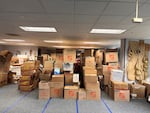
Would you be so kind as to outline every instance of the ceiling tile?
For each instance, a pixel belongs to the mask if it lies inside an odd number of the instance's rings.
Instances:
[[[119,2],[136,2],[136,0],[112,0],[110,1]],[[139,0],[139,2],[143,3],[144,2],[147,0]]]
[[[0,0],[0,12],[41,12],[39,13],[44,12],[44,10],[41,5],[37,0]]]
[[[90,1],[76,1],[75,8],[75,13],[80,14],[81,14],[96,15],[101,14],[103,11],[107,3],[107,1],[103,2],[97,2],[92,0]]]
[[[120,16],[127,16],[131,14],[131,12],[132,14],[135,9],[135,4],[133,3],[129,3],[123,2],[125,3],[121,2],[110,2],[108,6],[104,12],[104,13],[102,14],[107,15],[117,16],[115,15]]]
[[[69,13],[73,14],[74,3],[73,0],[41,0],[45,8],[48,13]]]
[[[75,23],[80,24],[86,24],[84,23],[89,24],[96,22],[95,21],[97,20],[98,16],[94,16],[86,15],[75,15],[74,19],[75,17]]]
[[[150,4],[146,4],[146,3],[142,5],[139,9],[139,17],[150,17],[150,11],[149,13],[150,9]]]

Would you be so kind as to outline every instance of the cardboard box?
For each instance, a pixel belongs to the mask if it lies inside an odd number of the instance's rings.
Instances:
[[[114,101],[130,101],[130,91],[128,90],[114,90]]]
[[[128,83],[122,82],[118,82],[114,81],[116,82],[112,81],[112,87],[113,89],[122,90],[128,90],[129,88],[128,87]]]
[[[22,76],[21,78],[20,76],[20,81],[30,81],[32,78],[32,76]]]
[[[93,50],[91,49],[84,49],[84,55],[85,57],[89,56],[93,56]]]
[[[19,90],[24,91],[29,91],[33,90],[33,85],[27,85],[25,86],[19,86]]]
[[[75,63],[76,61],[76,49],[64,49],[63,54],[64,58],[64,62]]]
[[[69,73],[65,73],[65,85],[72,85],[73,83],[73,74]]]
[[[63,88],[53,87],[51,87],[50,90],[50,97],[55,98],[63,98]]]
[[[35,68],[35,61],[27,61],[29,62],[24,62],[24,63],[21,67],[21,71],[30,70],[34,70]]]
[[[39,92],[39,99],[49,99],[50,97],[50,89],[40,89]]]
[[[101,97],[100,90],[99,88],[95,89],[97,88],[93,89],[89,89],[85,91],[87,91],[87,100],[100,100],[100,95]]]
[[[114,62],[118,62],[118,52],[106,52],[105,55],[105,63]]]
[[[98,76],[92,76],[88,75],[90,76],[84,76],[84,81],[87,82],[91,82],[96,83],[98,80]]]
[[[30,81],[20,81],[19,83],[20,87],[22,85],[30,85],[34,82]]]
[[[78,87],[79,86],[65,86],[64,89],[64,99],[77,99]]]
[[[59,74],[61,75],[52,75],[52,80],[50,81],[55,82],[64,82],[64,74]]]
[[[49,70],[52,71],[53,69],[53,62],[49,61],[44,61],[44,68],[45,70]]]
[[[51,74],[40,74],[40,80],[45,81],[49,81],[51,78]]]
[[[78,100],[86,100],[87,98],[86,94],[86,90],[82,88],[80,88],[78,94]]]
[[[32,76],[35,72],[35,70],[27,70],[25,71],[21,71],[21,75],[24,76]]]
[[[111,72],[111,76],[110,77],[111,81],[114,81],[123,82],[123,80],[124,74],[122,70],[120,70],[112,69]]]
[[[86,82],[85,81],[85,86],[86,90],[89,89],[96,89],[100,88],[100,86],[99,82],[94,83]]]
[[[131,87],[131,97],[134,98],[138,99],[145,98],[145,91],[146,87],[144,85],[136,84],[132,84]]]
[[[143,82],[143,84],[146,88],[146,95],[144,96],[148,97],[150,94],[150,82],[145,82],[147,81]]]
[[[63,88],[64,86],[64,82],[54,82],[50,81],[50,88],[54,87],[57,88],[55,87],[59,88]]]
[[[49,89],[50,88],[49,85],[50,83],[46,81],[40,81],[39,84],[39,89]]]
[[[85,66],[88,67],[92,67],[96,65],[95,58],[96,57],[85,57]]]
[[[83,70],[96,70],[96,67],[95,66],[91,67],[83,66]]]
[[[47,61],[48,60],[48,56],[50,55],[47,54],[42,54],[41,56],[43,57],[43,61]]]
[[[90,75],[88,74],[95,76],[97,76],[97,70],[96,69],[94,70],[95,69],[87,70],[88,69],[84,70],[84,75]]]

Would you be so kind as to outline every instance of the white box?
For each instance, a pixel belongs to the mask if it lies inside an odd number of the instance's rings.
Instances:
[[[122,70],[118,70],[112,69],[111,72],[111,81],[123,82],[123,80],[124,74]]]
[[[73,82],[78,83],[79,81],[79,74],[73,74]]]

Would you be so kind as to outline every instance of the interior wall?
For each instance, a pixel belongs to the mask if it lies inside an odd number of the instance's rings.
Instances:
[[[30,55],[30,50],[32,50],[32,55],[37,56],[38,54],[38,47],[30,46],[4,46],[3,49],[8,50],[13,53],[14,56],[19,55]]]
[[[0,51],[4,49],[3,45],[0,45]]]

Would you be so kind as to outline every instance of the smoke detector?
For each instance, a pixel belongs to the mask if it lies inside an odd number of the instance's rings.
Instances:
[[[136,0],[136,8],[135,12],[136,10],[136,15],[135,16],[132,20],[133,23],[142,23],[143,22],[143,18],[139,18],[138,15],[139,6],[138,5],[138,0]]]

